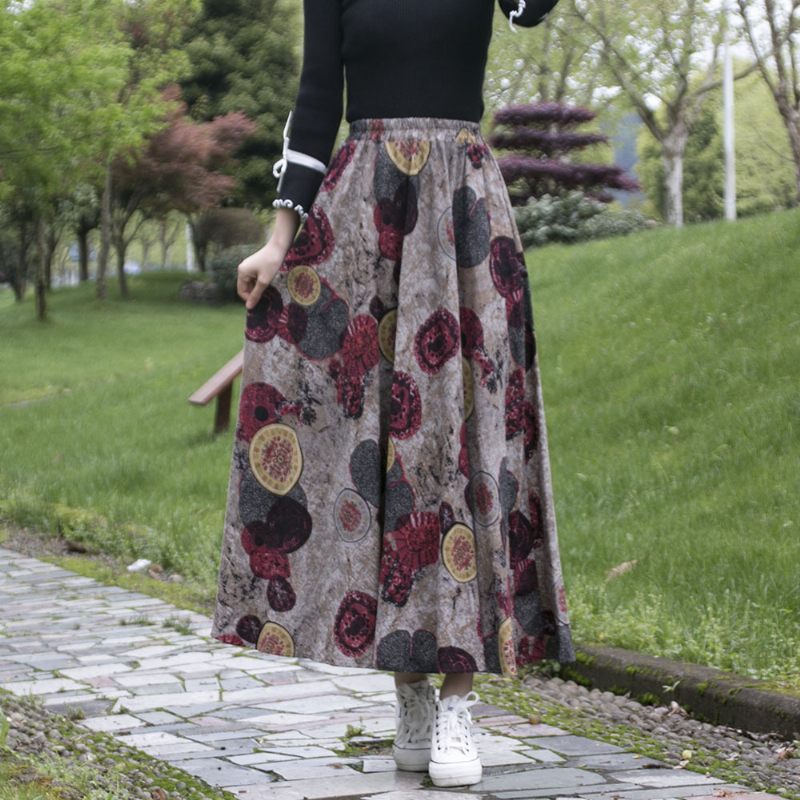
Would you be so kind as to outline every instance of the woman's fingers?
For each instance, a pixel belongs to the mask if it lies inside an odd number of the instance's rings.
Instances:
[[[260,276],[259,276],[255,283],[246,300],[246,306],[248,310],[253,308],[259,301],[264,291],[270,283]]]
[[[285,248],[274,248],[269,243],[265,247],[243,260],[237,268],[237,293],[245,302],[247,310],[252,309],[261,299],[264,292],[270,285],[281,264],[285,254]]]

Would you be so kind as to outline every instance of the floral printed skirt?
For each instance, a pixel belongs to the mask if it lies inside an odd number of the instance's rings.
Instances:
[[[477,122],[439,117],[358,118],[334,154],[315,200],[274,281],[245,319],[243,371],[232,457],[212,636],[225,643],[337,665],[409,672],[488,672],[515,676],[520,665],[545,659],[575,661],[560,561],[530,291],[520,239],[506,186]]]

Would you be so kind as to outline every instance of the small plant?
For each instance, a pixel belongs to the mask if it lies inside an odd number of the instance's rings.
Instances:
[[[348,723],[346,730],[344,738],[346,739],[350,739],[356,736],[364,735],[365,729],[361,726],[355,726]]]
[[[10,728],[10,724],[2,709],[0,709],[0,749],[6,749],[7,745],[6,744]]]
[[[140,616],[133,617],[126,620],[120,620],[120,624],[125,625],[152,625],[156,623],[145,615],[138,615]]]
[[[166,618],[162,623],[162,627],[171,628],[177,632],[186,635],[192,635],[192,629],[188,622],[178,617],[173,617]]]

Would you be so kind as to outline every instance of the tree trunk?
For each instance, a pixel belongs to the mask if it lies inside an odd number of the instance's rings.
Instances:
[[[35,294],[36,317],[41,321],[47,320],[46,293],[46,288],[47,252],[45,226],[43,216],[39,215],[36,222],[37,238],[36,269]]]
[[[148,262],[149,251],[151,248],[151,242],[145,239],[146,240],[141,240],[141,267],[142,271],[144,271]]]
[[[49,247],[47,247],[44,259],[44,279],[47,292],[52,290],[52,260],[49,256]],[[46,233],[45,235],[45,241],[47,238]]]
[[[166,216],[159,221],[158,229],[159,233],[160,257],[160,265],[162,270],[166,269],[169,245],[167,240],[168,222]]]
[[[88,281],[89,277],[89,246],[88,237],[89,231],[82,227],[77,232],[77,236],[79,252],[79,281],[82,283]]]
[[[98,256],[96,287],[96,295],[98,299],[104,300],[107,296],[107,285],[106,280],[111,233],[110,210],[112,185],[111,180],[111,166],[110,159],[107,165],[101,204],[100,239],[101,237],[100,250]]]
[[[21,302],[24,298],[27,285],[27,271],[29,240],[26,233],[27,229],[27,222],[21,221],[19,224],[19,240],[18,257],[16,267],[12,277],[12,286],[16,301]]]
[[[120,293],[121,298],[126,300],[130,298],[130,295],[127,282],[127,277],[124,269],[126,252],[124,241],[116,241],[115,246],[117,265],[117,271]]]
[[[204,274],[206,270],[207,240],[197,236],[197,231],[194,222],[190,220],[191,240],[190,246],[194,249],[196,269]]]
[[[46,287],[48,291],[52,291],[52,274],[56,251],[58,246],[59,236],[58,229],[53,218],[49,225],[45,225],[46,247]]]
[[[800,112],[792,108],[787,108],[784,117],[789,138],[792,155],[795,169],[796,192],[795,199],[795,205],[800,205]]]
[[[664,137],[661,143],[662,147],[662,161],[664,169],[664,180],[666,221],[670,224],[680,228],[684,225],[683,206],[683,160],[688,138],[688,132],[684,125],[678,125]]]

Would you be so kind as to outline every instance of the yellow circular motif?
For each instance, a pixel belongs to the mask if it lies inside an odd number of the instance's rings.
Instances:
[[[501,668],[503,675],[508,675],[515,676],[518,671],[514,652],[513,633],[513,620],[509,617],[502,622],[498,629],[498,649]]]
[[[458,132],[456,136],[456,141],[460,144],[466,143],[471,144],[476,142],[477,138],[473,131],[463,126]]]
[[[402,173],[409,175],[415,175],[420,172],[427,161],[430,153],[431,141],[412,138],[392,140],[385,141],[386,151],[393,162]]]
[[[300,265],[291,269],[287,278],[287,287],[290,295],[295,302],[303,306],[309,306],[314,304],[319,298],[321,291],[321,283],[319,277],[314,269],[305,265]]]
[[[471,416],[474,408],[474,393],[472,367],[467,359],[462,357],[462,374],[463,390],[464,418],[467,419]]]
[[[251,468],[258,481],[267,489],[277,495],[286,495],[296,483],[302,471],[303,463],[302,453],[295,430],[281,423],[274,423],[263,427],[256,432],[251,441],[249,449],[249,459]]]
[[[294,642],[288,630],[278,623],[272,622],[266,622],[260,631],[256,646],[257,650],[271,654],[285,656],[294,656]]]
[[[451,575],[457,582],[467,582],[475,578],[477,574],[477,567],[474,535],[472,530],[465,525],[457,523],[448,530],[442,541],[442,555],[444,564]]]
[[[397,309],[392,309],[382,317],[378,327],[378,340],[380,349],[385,358],[391,363],[393,363],[395,354],[395,341],[397,321]]]

